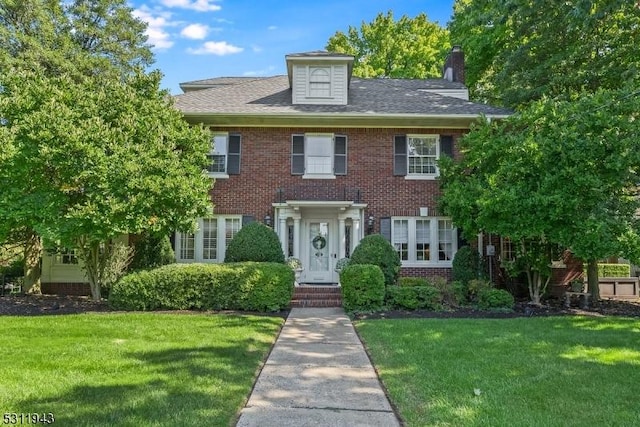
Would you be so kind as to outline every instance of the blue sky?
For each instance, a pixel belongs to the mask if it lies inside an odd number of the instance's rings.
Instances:
[[[453,0],[333,0],[311,1],[307,0],[279,1],[244,0],[129,0],[136,16],[149,24],[147,32],[150,44],[154,45],[155,62],[154,67],[160,69],[164,75],[163,88],[169,89],[172,94],[182,93],[178,85],[182,82],[224,76],[267,76],[285,74],[285,54],[324,49],[327,41],[336,31],[346,31],[350,25],[359,28],[362,22],[371,22],[377,14],[392,10],[396,20],[405,14],[412,18],[424,11],[430,20],[446,26],[452,13]]]

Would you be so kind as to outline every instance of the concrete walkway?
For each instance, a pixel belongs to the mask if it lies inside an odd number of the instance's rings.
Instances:
[[[261,426],[295,427],[308,426],[401,426],[393,411],[364,349],[349,319],[341,308],[293,308],[259,377],[238,422],[237,427]]]

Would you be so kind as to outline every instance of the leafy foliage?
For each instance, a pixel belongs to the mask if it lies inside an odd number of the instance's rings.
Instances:
[[[398,309],[417,310],[415,309],[438,310],[442,309],[441,301],[442,296],[439,290],[433,286],[428,285],[426,286],[395,286],[387,287],[387,300],[389,305],[394,308]]]
[[[274,230],[267,226],[258,222],[252,222],[242,227],[230,242],[226,250],[225,258],[225,262],[242,262],[247,261],[284,263],[285,259],[279,239]]]
[[[484,123],[460,140],[464,156],[460,162],[440,161],[443,193],[440,202],[445,213],[453,217],[454,224],[471,233],[481,231],[510,237],[516,246],[522,269],[527,270],[532,300],[539,303],[540,291],[548,281],[550,260],[557,259],[558,245],[570,248],[576,257],[591,261],[610,256],[620,256],[634,260],[640,259],[639,223],[635,214],[640,205],[636,196],[640,161],[640,152],[637,148],[637,136],[640,132],[640,98],[634,87],[615,91],[599,91],[594,94],[584,94],[571,101],[541,101],[533,103],[521,112],[500,123]],[[588,285],[592,292],[597,293],[597,283]]]
[[[369,264],[376,265],[380,268],[384,275],[384,279],[386,286],[395,285],[400,270],[401,262],[398,254],[393,247],[382,235],[376,234],[372,234],[363,238],[356,247],[351,257],[351,261],[349,265],[362,264]]]
[[[383,306],[385,295],[385,287],[384,276],[380,268],[376,265],[351,263],[340,272],[341,291],[345,310],[350,311],[359,311],[363,312],[380,310]]]
[[[484,289],[478,293],[478,308],[485,310],[507,309],[512,310],[514,303],[514,298],[508,291],[501,289],[494,289],[490,288],[488,289]]]
[[[360,29],[350,26],[346,34],[340,30],[331,36],[325,48],[329,51],[353,55],[354,59],[353,74],[360,77],[418,78],[441,77],[443,64],[450,47],[448,31],[436,23],[431,23],[423,12],[414,18],[403,16],[398,20],[394,20],[393,14],[390,10],[386,15],[379,13],[372,23],[362,23]]]
[[[462,246],[455,254],[452,263],[452,277],[454,281],[460,281],[465,284],[471,280],[478,279],[483,277],[483,269],[479,253],[469,246]]]
[[[210,204],[207,193],[212,183],[202,174],[210,139],[204,129],[190,128],[172,106],[167,92],[160,89],[160,73],[140,71],[153,60],[144,35],[144,23],[134,18],[124,0],[103,0],[91,3],[79,0],[71,3],[26,1],[2,3],[0,9],[0,46],[0,112],[0,240],[19,231],[34,244],[26,245],[27,271],[41,255],[40,237],[60,241],[64,246],[80,248],[80,257],[102,256],[110,252],[98,250],[120,235],[145,231],[162,232],[192,227],[194,217],[203,215]],[[100,299],[100,274],[89,274],[93,299]],[[82,260],[89,271],[97,271],[106,260],[87,258]]]
[[[399,277],[398,280],[398,286],[403,287],[423,286],[427,286],[428,282],[426,278],[422,277]]]
[[[517,0],[506,2],[482,0],[456,0],[452,19],[448,26],[452,40],[464,47],[466,58],[465,77],[474,97],[496,104],[512,107],[524,106],[531,101],[546,97],[567,99],[573,94],[585,91],[594,92],[598,89],[618,89],[636,77],[640,70],[640,52],[637,41],[640,36],[640,9],[635,1],[621,0],[565,1],[560,3],[554,0]]]
[[[168,235],[151,233],[144,231],[136,240],[134,246],[134,253],[132,261],[128,268],[134,270],[145,269],[149,269],[158,267],[175,262],[175,254],[173,250]]]
[[[204,310],[219,310],[224,309],[254,311],[277,311],[288,307],[293,293],[293,272],[287,265],[279,263],[255,263],[247,262],[232,264],[173,264],[150,270],[144,270],[129,274],[113,286],[109,299],[110,304],[114,309],[131,310],[187,310],[191,309]]]

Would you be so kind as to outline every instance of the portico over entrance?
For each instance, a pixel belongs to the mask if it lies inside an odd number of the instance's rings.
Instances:
[[[342,258],[349,257],[363,236],[364,209],[368,205],[347,201],[328,201],[324,200],[304,201],[296,200],[273,204],[275,211],[275,220],[274,229],[278,235],[285,255],[295,257],[301,260],[304,269],[299,280],[300,283],[338,283],[339,278],[335,268],[336,261]]]

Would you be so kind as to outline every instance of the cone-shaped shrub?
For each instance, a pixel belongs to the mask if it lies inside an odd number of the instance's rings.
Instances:
[[[365,264],[377,265],[381,269],[384,276],[386,286],[395,285],[399,274],[401,263],[399,256],[394,247],[381,235],[377,234],[373,234],[363,238],[355,249],[351,257],[350,265]]]

